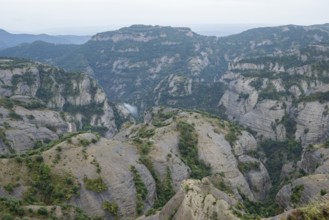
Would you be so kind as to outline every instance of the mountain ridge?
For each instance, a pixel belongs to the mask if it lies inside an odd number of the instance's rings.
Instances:
[[[91,108],[71,104],[100,100],[107,96],[113,102],[126,103],[117,107],[110,105],[113,113],[109,119],[113,129],[117,118],[114,114],[127,113],[123,106],[135,105],[141,113],[137,124],[133,120],[125,123],[107,139],[88,132],[73,133],[63,137],[51,147],[21,155],[12,155],[12,159],[0,160],[16,169],[21,156],[25,158],[21,166],[41,167],[48,166],[51,171],[61,175],[70,174],[73,181],[69,181],[80,194],[70,193],[69,201],[60,200],[81,208],[90,216],[101,216],[107,219],[127,218],[150,219],[257,219],[265,217],[272,219],[287,219],[300,215],[315,216],[308,212],[313,206],[324,210],[328,208],[329,132],[329,36],[326,25],[304,27],[291,25],[250,30],[234,36],[219,38],[202,36],[194,33],[189,29],[138,25],[96,35],[89,41],[81,46],[65,48],[38,42],[19,50],[13,48],[4,51],[31,57],[69,69],[82,70],[95,77],[104,90],[96,100],[94,81],[85,74],[81,75],[56,69],[59,75],[48,73],[40,76],[47,85],[36,94],[50,107],[60,106],[61,110],[73,114],[79,125],[86,123],[86,119],[92,118],[89,125],[103,125],[98,116],[103,106],[96,105]],[[38,189],[27,181],[14,175],[5,175],[6,169],[0,181],[0,195],[10,196],[10,188],[17,199],[34,206],[44,199],[42,188]],[[38,87],[28,86],[34,82],[16,69],[22,68],[18,62],[18,66],[2,71],[0,91],[22,101],[21,93],[35,92]],[[0,132],[2,136],[21,118],[25,120],[34,120],[20,104],[10,105],[5,97],[3,104],[3,128]],[[19,192],[35,190],[36,197],[26,197]],[[55,186],[52,191],[57,199],[61,194]],[[71,186],[64,183],[62,188],[71,192]],[[44,57],[34,48],[45,49]],[[89,109],[94,109],[96,115],[90,118]],[[11,58],[4,58],[3,65]],[[327,212],[322,212],[318,216],[325,216]],[[290,211],[279,216],[285,209]],[[80,76],[85,80],[74,80]],[[49,208],[48,216],[53,215]],[[7,80],[12,74],[14,79]],[[60,202],[59,211],[63,209]]]
[[[16,46],[23,43],[31,43],[35,41],[43,41],[56,44],[82,44],[86,42],[90,37],[91,36],[87,36],[65,35],[59,35],[37,34],[13,34],[6,31],[2,29],[0,29],[0,50],[3,49]]]

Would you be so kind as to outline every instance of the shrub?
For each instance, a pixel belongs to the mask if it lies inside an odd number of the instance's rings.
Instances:
[[[10,112],[8,116],[10,116],[8,117],[14,120],[23,120],[23,118],[21,116],[14,112]]]
[[[79,141],[80,145],[82,145],[84,147],[88,146],[90,143],[90,141],[86,139],[80,139]]]
[[[243,162],[239,161],[238,164],[238,168],[241,172],[245,173],[250,171],[253,170],[260,170],[260,163],[257,161],[250,162],[252,161],[247,162]]]
[[[198,155],[198,147],[197,149],[198,139],[197,134],[193,126],[193,125],[190,124],[186,122],[181,121],[177,123],[177,128],[180,133],[178,147],[183,160],[186,165],[190,167],[191,171],[190,176],[192,178],[200,179],[211,174],[211,172],[210,167],[206,165],[203,161],[199,160]]]
[[[7,213],[4,213],[2,216],[1,220],[13,220],[14,219],[11,214]]]
[[[3,186],[6,191],[10,193],[12,193],[14,191],[15,185],[12,183],[8,183],[8,184]]]
[[[327,193],[328,192],[324,189],[321,189],[320,194],[322,196],[326,195]]]
[[[133,176],[134,183],[136,190],[136,211],[138,214],[142,214],[144,207],[144,200],[145,200],[148,193],[148,191],[143,181],[142,180],[140,175],[134,166],[131,166],[130,170]]]
[[[111,213],[113,216],[118,217],[119,213],[119,208],[117,204],[118,203],[107,201],[103,202],[103,206],[102,204],[103,209]]]
[[[131,166],[130,170],[133,176],[134,184],[136,189],[136,193],[141,195],[141,197],[144,201],[145,200],[147,195],[148,191],[143,181],[142,180],[140,175],[137,170],[134,166]]]
[[[95,179],[90,179],[86,177],[84,177],[83,180],[85,184],[86,189],[96,192],[102,192],[106,190],[107,190],[107,186],[106,185],[102,179],[103,178],[99,177]]]
[[[304,185],[299,185],[295,186],[292,190],[292,194],[290,198],[291,202],[295,204],[299,202],[301,197],[302,197],[302,194],[304,190]]]
[[[46,208],[42,207],[40,207],[37,211],[38,214],[46,216],[48,215],[48,212]]]

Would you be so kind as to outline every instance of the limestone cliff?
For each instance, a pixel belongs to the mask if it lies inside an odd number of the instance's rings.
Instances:
[[[109,137],[113,135],[116,131],[113,109],[102,89],[97,85],[96,81],[85,74],[66,72],[60,69],[53,67],[31,62],[26,60],[10,59],[0,59],[0,94],[1,100],[0,104],[1,118],[2,143],[0,144],[2,153],[15,152],[22,152],[37,146],[41,142],[45,143],[58,138],[58,136],[68,132],[72,132],[83,129],[88,130],[96,130]]]

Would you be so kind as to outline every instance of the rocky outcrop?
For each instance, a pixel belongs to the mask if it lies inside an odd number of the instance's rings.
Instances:
[[[257,149],[257,143],[255,139],[249,132],[243,131],[242,130],[241,135],[238,136],[238,140],[234,143],[233,148],[234,155],[239,156],[246,154],[247,154],[250,152],[256,151]]]
[[[327,102],[321,103],[317,101],[313,102],[303,102],[298,105],[298,117],[296,118],[297,126],[296,135],[296,139],[301,140],[304,145],[307,145],[316,143],[320,143],[328,139],[329,135],[329,120],[328,107],[329,103]]]
[[[114,112],[105,94],[102,89],[98,87],[97,82],[85,74],[79,73],[71,73],[52,67],[30,62],[25,60],[11,59],[0,59],[0,86],[1,84],[0,95],[1,99],[0,104],[0,127],[3,131],[3,143],[0,145],[3,153],[14,152],[20,153],[32,148],[38,141],[45,142],[56,139],[63,133],[72,132],[82,129],[88,129],[101,131],[104,136],[111,137],[117,130],[114,118]]]
[[[72,199],[72,203],[84,209],[89,214],[94,216],[101,215],[105,215],[101,204],[105,201],[114,201],[119,205],[120,215],[124,218],[136,215],[136,194],[135,187],[130,169],[131,166],[135,166],[148,190],[146,202],[147,208],[153,205],[155,193],[155,183],[149,171],[142,165],[137,163],[138,159],[138,155],[133,146],[119,142],[102,139],[95,144],[91,145],[85,149],[85,157],[81,153],[81,147],[74,147],[74,144],[79,144],[80,139],[90,141],[96,138],[94,135],[86,134],[72,138],[72,145],[66,143],[59,145],[63,150],[61,156],[62,160],[57,164],[55,169],[59,172],[62,170],[72,173],[80,182],[82,186],[79,198]],[[93,180],[99,176],[102,178],[107,187],[106,191],[99,194],[88,190],[84,187],[83,178],[87,177]],[[45,157],[49,159],[49,155],[54,155],[53,151],[45,152]],[[102,169],[98,175],[95,163]],[[81,155],[73,158],[69,155],[77,155]],[[46,162],[51,163],[51,158]],[[91,161],[97,161],[94,163]]]
[[[237,204],[237,200],[236,200],[229,195],[217,189],[212,185],[208,179],[203,179],[202,181],[198,180],[187,180],[183,182],[181,188],[177,193],[163,208],[161,212],[156,215],[139,219],[147,219],[162,220],[170,218],[175,219],[219,219],[228,220],[239,219],[231,213],[230,207]]]
[[[267,195],[271,185],[267,171],[260,161],[257,160],[260,164],[261,170],[251,172],[249,176],[245,176],[239,169],[239,163],[238,156],[247,157],[245,155],[256,150],[256,141],[250,133],[243,131],[237,135],[237,140],[232,145],[227,141],[225,136],[227,133],[230,125],[226,122],[215,118],[210,118],[205,115],[198,113],[180,111],[173,109],[167,109],[155,108],[152,113],[146,116],[148,124],[142,126],[134,127],[121,131],[115,138],[129,137],[134,138],[140,137],[140,130],[145,131],[153,131],[154,135],[147,139],[141,139],[145,142],[153,142],[148,156],[152,159],[154,169],[161,179],[164,180],[167,174],[167,168],[170,171],[175,191],[178,190],[183,180],[188,178],[191,172],[189,167],[184,163],[180,154],[178,141],[180,135],[177,131],[177,121],[183,121],[193,124],[198,138],[198,156],[200,160],[205,162],[211,169],[212,175],[222,174],[223,180],[236,195],[241,193],[251,200],[260,199],[264,199]],[[250,160],[256,160],[249,156]],[[165,118],[160,121],[159,117]]]
[[[256,200],[260,201],[266,199],[270,191],[271,187],[272,186],[270,177],[265,167],[260,161],[256,159],[246,155],[243,155],[238,158],[240,164],[244,164],[247,166],[248,164],[252,164],[256,165],[252,168],[248,169],[243,172],[245,177]]]
[[[306,205],[312,202],[319,201],[324,201],[328,199],[326,195],[329,190],[329,178],[328,174],[315,174],[313,175],[305,176],[292,181],[293,183],[283,186],[276,196],[276,200],[280,206],[286,210],[293,208],[297,206],[301,206]]]

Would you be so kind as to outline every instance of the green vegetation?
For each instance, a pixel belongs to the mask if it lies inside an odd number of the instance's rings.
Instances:
[[[245,100],[249,98],[249,94],[247,93],[240,93],[237,101],[239,101],[237,102],[241,101],[241,99]]]
[[[230,144],[232,146],[238,138],[238,135],[241,135],[241,128],[239,126],[232,123],[229,123],[229,130],[227,134],[226,133],[225,138]]]
[[[225,184],[224,179],[225,175],[224,173],[220,173],[218,174],[212,175],[210,178],[210,180],[214,186],[220,190],[229,194],[232,194],[233,192],[232,188],[229,186],[231,185]]]
[[[278,209],[276,203],[272,201],[274,200],[266,199],[265,201],[261,202],[255,202],[251,201],[244,195],[240,192],[241,197],[242,195],[243,202],[239,203],[238,204],[235,208],[233,212],[235,215],[244,220],[257,220],[262,218],[263,217],[267,217],[274,216],[278,213],[277,212]]]
[[[87,139],[79,139],[79,144],[84,147],[88,147],[86,146],[90,145],[91,142]]]
[[[292,194],[290,198],[291,202],[295,204],[299,203],[300,200],[302,196],[304,189],[304,185],[299,185],[295,186],[292,190]]]
[[[260,91],[259,94],[258,98],[259,100],[260,101],[265,99],[280,100],[287,95],[285,92],[278,92],[275,87],[272,83],[269,83],[266,88]]]
[[[235,214],[242,219],[250,220],[253,219],[259,219],[263,217],[268,217],[276,215],[280,210],[278,206],[275,201],[275,197],[278,191],[284,183],[285,180],[281,180],[280,178],[282,167],[286,162],[296,162],[300,159],[302,151],[301,143],[291,140],[281,142],[269,140],[266,140],[260,144],[259,151],[263,151],[266,159],[265,166],[271,178],[272,183],[272,187],[268,197],[262,202],[253,202],[247,199],[247,197],[240,193],[243,199],[243,202],[239,204],[236,208]],[[243,172],[247,172],[251,169],[259,169],[259,164],[255,163],[247,164],[243,164],[239,163],[239,169]],[[302,190],[298,187],[292,197],[294,201],[299,200]]]
[[[148,191],[143,181],[142,180],[140,175],[137,170],[133,165],[132,167],[131,165],[130,170],[133,176],[133,179],[136,190],[136,211],[139,215],[143,213],[144,207],[144,200],[145,200],[148,193]]]
[[[322,203],[316,204],[318,203],[308,205],[308,206],[301,208],[296,209],[291,212],[285,219],[281,219],[284,220],[327,220],[329,217],[329,206],[328,202],[324,202],[326,203]]]
[[[176,111],[178,110],[165,112],[164,109],[165,108],[160,108],[160,109],[157,114],[152,114],[152,124],[156,127],[162,127],[168,125],[164,122],[168,119],[172,118],[178,112]]]
[[[66,219],[89,220],[95,220],[98,218],[90,218],[80,209],[71,205],[66,205],[66,204],[47,207],[41,205],[38,209],[34,209],[30,208],[27,210],[25,205],[30,205],[19,200],[6,198],[0,198],[0,220],[29,219],[59,219],[58,213],[56,210],[60,209],[62,214],[61,219]]]
[[[190,176],[192,178],[200,179],[211,174],[211,170],[209,166],[206,165],[203,161],[199,160],[198,155],[198,147],[197,149],[198,139],[197,134],[193,125],[183,121],[179,121],[178,123],[177,121],[177,129],[180,133],[178,147],[183,161],[186,165],[190,167],[191,171]]]
[[[85,185],[86,189],[99,193],[100,192],[106,191],[107,190],[107,186],[106,185],[101,177],[99,177],[95,179],[90,179],[86,177],[85,178],[84,176],[83,181]]]
[[[13,183],[12,182],[8,183],[8,184],[3,186],[6,191],[10,193],[12,193],[16,187],[20,186],[20,184],[18,183]]]
[[[102,136],[105,136],[107,131],[108,131],[108,128],[103,126],[91,126],[91,125],[87,123],[83,123],[83,125],[81,129],[79,129],[80,131],[93,132],[97,133]]]
[[[123,124],[126,120],[119,112],[119,111],[115,105],[113,104],[111,104],[112,110],[113,108],[113,113],[115,121],[115,124],[118,129],[120,129]]]
[[[260,149],[263,150],[267,159],[265,165],[271,178],[272,184],[272,189],[270,197],[272,196],[273,198],[279,189],[281,183],[280,176],[283,165],[287,162],[296,162],[300,159],[302,152],[302,147],[300,143],[293,140],[289,140],[281,142],[269,140],[266,140],[260,144]]]
[[[28,71],[21,75],[13,75],[12,80],[13,89],[17,89],[16,88],[19,83],[24,83],[29,86],[35,85],[34,84],[36,81],[36,75],[35,75],[31,72]]]
[[[246,173],[252,170],[255,170],[260,171],[260,162],[256,161],[250,162],[252,161],[244,162],[238,161],[238,168],[241,172]]]
[[[4,106],[3,107],[10,110],[14,107],[15,103],[14,101],[6,97],[1,97],[0,100],[0,106]]]
[[[5,130],[1,128],[0,129],[0,138],[5,145],[10,149],[11,149],[11,145],[9,141],[6,137]]]
[[[60,204],[69,199],[78,193],[79,187],[74,181],[68,182],[67,179],[74,179],[69,174],[59,175],[51,171],[50,167],[44,164],[42,156],[31,157],[25,158],[25,163],[29,170],[29,177],[30,175],[29,185],[31,186],[28,190],[24,195],[24,201],[30,204],[41,202],[48,205],[55,204]]]
[[[53,147],[65,141],[69,141],[71,138],[80,134],[84,133],[83,131],[79,131],[79,132],[66,133],[66,134],[59,137],[59,139],[53,140],[52,141],[48,140],[39,141],[35,142],[33,149],[26,152],[21,156],[30,156],[38,154],[52,148]],[[10,155],[11,157],[15,157],[18,155],[12,154],[14,155]],[[0,131],[0,136],[1,134],[1,129]],[[97,134],[96,136],[98,137]]]
[[[0,217],[2,217],[2,219],[14,219],[14,216],[18,216],[20,217],[24,216],[25,212],[23,208],[22,207],[22,202],[17,200],[13,199],[0,198]]]
[[[261,78],[257,78],[257,79],[249,83],[249,85],[253,87],[257,90],[258,90],[262,87],[263,83],[263,79]]]
[[[143,125],[139,130],[137,136],[137,137],[144,138],[148,138],[152,137],[155,133],[155,130],[153,129],[147,129],[147,125]]]
[[[167,172],[166,176],[164,180],[161,180],[158,176],[154,168],[153,163],[151,159],[148,155],[150,151],[153,144],[153,143],[148,140],[148,138],[152,137],[154,132],[154,129],[146,129],[146,125],[145,124],[139,131],[135,138],[133,140],[134,144],[136,145],[140,155],[141,155],[139,161],[147,167],[155,181],[156,185],[156,191],[157,195],[154,206],[152,207],[155,209],[160,209],[163,205],[167,204],[166,203],[175,193],[173,188],[171,174],[169,169],[167,166]],[[141,136],[146,138],[140,139]]]
[[[327,190],[323,189],[320,190],[320,195],[323,196],[327,194]]]
[[[119,208],[117,204],[118,203],[107,201],[103,202],[103,206],[102,204],[103,209],[109,212],[113,215],[115,219],[118,219],[119,215]]]
[[[295,119],[286,114],[282,119],[282,123],[285,127],[286,131],[286,135],[288,139],[294,139],[296,130],[297,130],[297,124],[295,120],[293,120]]]
[[[157,192],[157,200],[155,201],[154,208],[158,209],[165,205],[175,194],[174,188],[173,187],[171,173],[168,167],[167,166],[167,171],[165,179],[162,181],[157,178],[156,182]]]
[[[318,93],[314,93],[304,97],[302,97],[300,101],[311,102],[315,101],[319,101],[321,103],[328,102],[329,100],[329,92],[316,92]]]
[[[156,185],[156,191],[157,195],[154,206],[153,208],[158,209],[164,206],[171,198],[175,193],[173,187],[171,173],[168,167],[167,166],[167,171],[166,176],[164,180],[161,180],[157,175],[150,157],[146,155],[142,155],[140,158],[140,162],[146,166],[150,172],[155,181]]]
[[[103,115],[104,113],[103,107],[103,103],[98,104],[94,103],[90,103],[92,104],[78,106],[69,104],[70,103],[65,103],[65,104],[63,107],[63,111],[73,114],[81,113],[84,117],[84,118],[89,119],[95,114],[99,115]]]
[[[14,120],[22,120],[23,118],[21,116],[16,113],[12,111],[12,112],[9,113],[8,117]]]

